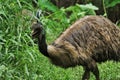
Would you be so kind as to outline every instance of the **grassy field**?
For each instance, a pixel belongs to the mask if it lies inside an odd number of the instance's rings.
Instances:
[[[31,38],[31,32],[30,28],[33,18],[34,20],[34,15],[36,10],[33,6],[32,8],[32,3],[27,0],[20,0],[22,1],[16,0],[17,1],[11,0],[0,0],[0,80],[81,80],[82,75],[83,73],[83,69],[81,66],[77,66],[74,68],[63,69],[59,67],[57,67],[51,64],[47,58],[40,54],[36,45]],[[97,8],[91,4],[78,6],[80,5],[73,6],[66,9],[62,8],[63,9],[58,9],[54,6],[49,3],[41,5],[43,10],[44,10],[41,20],[45,27],[47,35],[47,42],[50,43],[55,40],[57,36],[77,19],[86,15],[95,15],[94,9],[95,10],[97,10]],[[98,64],[100,72],[100,76],[101,80],[120,80],[120,61],[119,63],[111,61],[109,61],[104,63]],[[70,17],[66,17],[66,11],[72,11],[72,13]],[[91,79],[89,80],[93,80],[95,79],[93,75],[91,75]],[[51,14],[46,12],[47,11],[52,11],[52,13]]]

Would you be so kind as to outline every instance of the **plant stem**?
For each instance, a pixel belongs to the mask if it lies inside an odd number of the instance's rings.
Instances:
[[[105,17],[109,17],[107,15],[107,13],[105,5],[104,0],[102,0],[103,4],[104,14]]]

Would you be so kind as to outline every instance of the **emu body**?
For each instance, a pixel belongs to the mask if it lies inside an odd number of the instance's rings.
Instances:
[[[91,72],[95,75],[96,79],[96,80],[100,80],[99,77],[99,71],[96,63],[99,62],[103,62],[107,60],[111,60],[120,61],[120,30],[117,26],[107,19],[101,16],[87,16],[77,21],[62,33],[52,44],[48,45],[46,43],[45,34],[43,34],[44,29],[43,29],[41,24],[37,23],[32,26],[33,31],[34,30],[33,34],[34,33],[33,37],[38,38],[38,41],[39,49],[41,53],[49,58],[54,65],[60,66],[64,68],[73,67],[77,65],[82,65],[85,71],[83,75],[82,80],[88,80],[90,77],[90,72]]]

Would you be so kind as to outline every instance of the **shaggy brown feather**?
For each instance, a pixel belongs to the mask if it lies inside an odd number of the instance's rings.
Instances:
[[[120,29],[110,21],[107,19],[101,16],[88,16],[81,19],[76,22],[65,31],[64,31],[60,37],[56,40],[55,41],[53,45],[51,45],[54,49],[55,47],[56,52],[54,51],[49,52],[49,46],[48,49],[48,53],[53,56],[53,52],[56,58],[57,55],[60,59],[59,61],[54,63],[59,63],[62,59],[62,61],[64,65],[58,65],[60,66],[67,67],[73,65],[73,66],[78,64],[82,64],[81,62],[88,58],[88,57],[91,58],[97,62],[100,62],[108,60],[120,60],[120,47],[119,49],[120,43]],[[60,57],[60,54],[64,54],[62,55]],[[57,61],[58,60],[53,60],[53,61]],[[82,61],[77,61],[80,60]],[[56,46],[57,44],[57,48]],[[67,57],[67,61],[66,59]]]
[[[85,71],[83,75],[82,80],[88,80],[90,77],[90,71],[91,73],[92,71],[96,78],[96,80],[100,80],[99,77],[99,71],[96,62],[103,62],[107,60],[111,60],[120,61],[120,30],[117,26],[107,19],[101,16],[87,16],[77,21],[62,33],[59,38],[56,39],[52,44],[47,46],[45,39],[45,34],[43,34],[43,29],[41,24],[37,23],[39,25],[37,26],[33,25],[34,33],[38,33],[39,30],[40,32],[38,37],[37,36],[39,43],[39,49],[41,53],[49,58],[54,65],[60,66],[64,68],[73,67],[77,65],[81,65],[83,66]]]

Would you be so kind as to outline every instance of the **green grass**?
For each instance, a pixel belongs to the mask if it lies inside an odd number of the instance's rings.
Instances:
[[[16,1],[12,0],[1,0],[0,3],[0,80],[81,80],[82,75],[83,73],[83,69],[81,66],[77,66],[74,68],[63,69],[59,67],[57,67],[51,64],[47,58],[40,54],[38,50],[37,46],[33,41],[30,34],[31,32],[30,27],[32,22],[31,22],[33,18],[33,15],[31,16],[27,13],[22,14],[25,9],[29,10],[31,15],[31,11],[34,14],[36,10],[32,7],[32,3],[29,2],[29,0],[24,1],[24,0],[19,1],[19,0]],[[47,35],[47,42],[50,43],[56,39],[60,33],[64,30],[76,20],[81,17],[92,14],[93,15],[95,15],[94,9],[95,11],[97,8],[91,4],[79,6],[79,5],[68,7],[70,8],[65,9],[63,8],[59,10],[54,6],[50,7],[51,4],[47,3],[47,6],[42,5],[43,10],[44,10],[41,20],[45,27]],[[120,63],[110,61],[100,64],[98,64],[99,67],[101,80],[120,80]],[[66,17],[67,11],[71,11],[73,13],[69,16],[71,17]],[[95,79],[93,74],[91,74],[91,79],[89,80],[93,80]],[[52,11],[51,14],[47,12]]]

